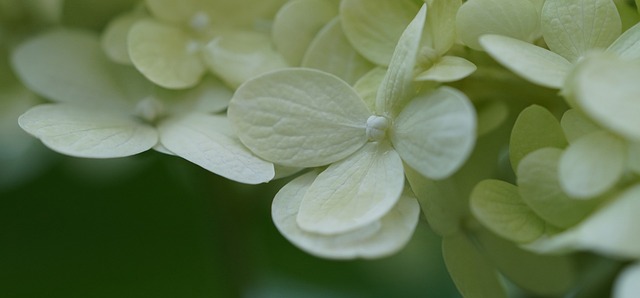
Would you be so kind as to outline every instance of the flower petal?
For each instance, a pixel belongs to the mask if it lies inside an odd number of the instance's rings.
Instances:
[[[608,47],[607,51],[617,54],[620,58],[632,60],[640,58],[640,23],[639,23],[625,31],[625,32]]]
[[[427,70],[419,74],[415,78],[416,81],[422,81],[451,82],[465,78],[475,71],[477,68],[473,63],[461,57],[449,56],[445,56],[441,58],[432,66]]]
[[[340,23],[340,19],[336,17],[323,28],[316,36],[309,46],[304,56],[302,63],[302,67],[313,68],[334,74],[352,85],[361,77],[374,67],[372,64],[358,53],[355,50],[346,38],[344,34]]]
[[[525,243],[533,241],[537,239],[545,233],[546,227],[545,221],[538,216],[521,198],[517,186],[498,180],[484,180],[477,184],[470,196],[470,203],[471,209],[476,218],[485,226],[497,234],[507,239],[520,243]]]
[[[425,28],[425,32],[423,44],[424,44],[435,50],[438,55],[443,55],[454,45],[456,38],[456,16],[458,11],[462,4],[462,0],[449,0],[445,1],[427,1],[428,8],[429,12],[427,18]]]
[[[46,104],[37,106],[29,110],[19,118],[19,124],[26,131],[41,139],[43,143],[53,150],[70,156],[96,158],[109,158],[129,156],[145,151],[153,147],[157,142],[157,134],[154,128],[141,123],[129,115],[107,111],[92,106],[84,107],[67,104]]]
[[[370,113],[364,103],[350,86],[338,78],[330,74],[310,69],[287,69],[273,72],[260,76],[248,81],[238,88],[230,103],[228,111],[229,118],[235,126],[239,137],[245,145],[259,156],[269,161],[286,166],[297,167],[307,167],[322,166],[347,157],[364,145],[367,141],[365,126]]]
[[[389,114],[394,112],[396,107],[401,103],[412,98],[415,93],[415,87],[413,83],[414,75],[414,69],[416,65],[418,52],[420,48],[421,38],[426,19],[427,7],[425,4],[404,31],[401,36],[396,46],[390,61],[388,70],[379,88],[376,100],[376,112],[381,115]]]
[[[404,179],[402,162],[397,154],[389,145],[384,143],[370,142],[351,156],[339,162],[333,164],[319,175],[304,196],[297,218],[297,222],[300,228],[308,232],[324,234],[340,234],[367,226],[376,221],[389,212],[396,203],[401,195],[404,183]]]
[[[513,126],[510,138],[509,149],[509,156],[512,169],[516,171],[521,160],[530,153],[542,148],[551,147],[563,149],[567,146],[567,142],[560,124],[553,114],[543,107],[537,105],[533,105],[526,108],[520,113]]]
[[[515,73],[532,82],[539,85],[552,88],[560,88],[562,87],[566,77],[573,66],[570,62],[558,54],[532,44],[509,37],[497,35],[487,35],[480,38],[480,43],[483,47],[492,57]]]
[[[640,258],[640,235],[637,231],[640,226],[640,218],[636,215],[640,207],[640,185],[635,185],[626,190],[577,226],[553,237],[544,238],[526,246],[527,248],[540,253],[561,253],[577,249],[590,250],[603,254],[620,258]]]
[[[597,125],[590,120],[577,109],[570,109],[564,113],[560,123],[568,142],[572,143],[576,140],[592,132],[594,132],[600,129]]]
[[[489,34],[493,34],[505,36],[524,41],[529,43],[539,36],[540,24],[538,11],[530,0],[475,0],[473,1],[466,1],[461,7],[458,12],[456,20],[458,32],[463,43],[472,48],[478,50],[483,50],[478,40],[482,35]]]
[[[579,139],[570,145],[563,154],[558,165],[560,185],[565,192],[571,197],[583,199],[588,199],[602,194],[614,186],[624,173],[627,153],[625,143],[617,137],[605,131],[597,131]]]
[[[640,63],[625,61],[606,56],[586,58],[579,66],[571,80],[575,103],[593,120],[602,126],[611,130],[631,140],[640,140],[640,118],[637,113],[640,109],[640,101],[637,96],[640,92],[640,84],[636,81],[640,74]]]
[[[536,212],[536,214],[548,222],[560,228],[568,228],[573,226],[582,220],[598,206],[602,202],[599,200],[576,200],[569,197],[564,193],[559,183],[558,165],[563,151],[557,148],[543,148],[528,154],[520,163],[517,169],[517,183],[519,187],[519,192],[524,202]]]
[[[107,56],[113,61],[121,64],[132,65],[128,50],[127,39],[130,28],[138,21],[144,18],[144,14],[136,12],[128,13],[118,16],[111,21],[104,30],[104,31],[101,37],[101,46]]]
[[[251,153],[237,138],[233,133],[226,117],[194,113],[183,117],[170,119],[162,122],[159,128],[161,142],[169,151],[202,167],[212,172],[234,181],[250,184],[257,184],[270,181],[274,176],[274,167],[272,163],[264,161]]]
[[[133,63],[140,72],[151,81],[165,88],[180,89],[192,87],[196,85],[206,70],[200,54],[200,46],[197,41],[193,40],[183,31],[176,27],[149,19],[145,19],[137,22],[130,30],[128,38],[129,54]]]
[[[498,273],[495,268],[464,233],[460,233],[456,235],[444,238],[442,244],[443,257],[448,271],[457,288],[464,297],[481,297],[506,298],[507,294],[499,279]]]
[[[338,14],[337,8],[327,1],[323,0],[295,0],[287,3],[280,8],[273,22],[272,35],[272,39],[276,48],[284,57],[290,65],[295,66],[300,65],[307,49],[316,35],[323,27],[326,24]]]
[[[476,131],[476,116],[473,106],[464,94],[452,88],[442,87],[417,97],[408,104],[394,122],[390,137],[394,147],[406,163],[426,177],[433,179],[442,179],[451,175],[464,163],[471,152],[475,143]]]
[[[633,298],[637,296],[640,291],[640,263],[636,263],[626,267],[618,276],[615,282],[613,292],[613,297],[620,298]]]
[[[386,74],[386,68],[376,67],[364,75],[355,83],[354,88],[368,107],[370,111],[374,111],[377,94],[380,85]]]
[[[344,31],[351,44],[365,57],[376,64],[383,66],[389,65],[390,60],[400,36],[415,15],[419,8],[415,1],[407,0],[384,0],[380,1],[358,0],[343,0],[340,4],[340,15]]]
[[[217,37],[206,45],[204,53],[205,60],[211,71],[216,74],[232,88],[236,88],[245,81],[255,76],[274,70],[287,67],[288,66],[284,59],[272,46],[271,41],[267,35],[255,32],[243,31]]]
[[[127,95],[122,89],[123,81],[119,78],[124,72],[133,71],[111,63],[103,54],[97,36],[86,32],[60,29],[51,31],[28,40],[19,46],[14,52],[12,60],[15,71],[25,85],[35,92],[47,98],[60,102],[96,102],[122,104]]]
[[[621,34],[621,21],[615,4],[610,0],[547,0],[544,5],[541,18],[543,35],[546,43],[551,50],[572,62],[576,61],[588,51],[592,49],[606,49]]]
[[[415,199],[409,191],[405,191],[395,206],[384,216],[380,220],[359,229],[341,234],[331,235],[323,235],[304,231],[297,225],[296,218],[303,197],[317,176],[317,172],[311,172],[297,178],[286,185],[280,190],[274,199],[272,207],[273,220],[277,228],[287,239],[300,248],[316,256],[336,259],[369,258],[379,258],[395,253],[405,245],[411,237],[417,224],[419,213],[419,207]]]

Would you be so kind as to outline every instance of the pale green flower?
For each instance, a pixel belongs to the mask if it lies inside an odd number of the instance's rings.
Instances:
[[[155,147],[162,151],[180,156],[224,177],[244,183],[262,183],[270,180],[274,174],[273,165],[252,155],[232,133],[226,117],[212,114],[224,109],[231,92],[218,81],[211,78],[203,81],[198,87],[188,92],[181,92],[158,89],[143,78],[132,68],[111,63],[101,51],[98,37],[84,32],[59,29],[30,39],[15,50],[13,61],[16,71],[23,82],[35,92],[56,102],[33,107],[20,117],[19,123],[22,128],[38,138],[51,149],[71,156],[97,158],[109,158],[133,155]]]
[[[414,16],[419,7],[415,1],[407,0],[400,1],[390,0],[378,1],[348,0],[341,2],[340,15],[346,37],[363,56],[380,66],[388,66],[398,39],[406,26]],[[456,16],[462,4],[462,0],[426,0],[425,3],[430,11],[421,38],[421,44],[414,72],[414,79],[418,81],[452,82],[468,76],[476,70],[476,66],[464,58],[447,54],[454,45],[456,40]]]
[[[302,167],[328,167],[316,176],[305,191],[300,191],[297,200],[301,200],[296,217],[297,229],[281,231],[285,233],[301,230],[318,236],[325,235],[326,242],[338,237],[351,238],[358,235],[351,232],[361,229],[370,229],[397,207],[404,187],[403,162],[427,177],[441,179],[454,173],[467,158],[474,144],[476,127],[474,108],[464,94],[454,89],[446,87],[416,93],[416,87],[413,81],[420,40],[426,17],[426,5],[425,5],[403,33],[376,96],[374,111],[348,83],[332,75],[312,69],[289,69],[272,72],[249,80],[239,87],[230,103],[228,112],[242,142],[259,156],[277,164]],[[417,216],[417,212],[403,212],[404,216]],[[298,245],[305,247],[299,238]],[[382,236],[378,241],[388,241]],[[337,251],[334,257],[341,257]]]
[[[517,74],[534,83],[551,88],[562,88],[567,77],[576,63],[589,52],[595,50],[605,50],[627,60],[635,60],[640,58],[640,24],[629,29],[621,35],[621,20],[615,5],[612,0],[546,0],[541,15],[543,36],[549,50],[529,43],[529,40],[522,40],[504,35],[489,34],[480,38],[480,42],[485,50],[496,60]]]
[[[286,63],[279,53],[274,50],[267,34],[254,30],[260,21],[272,14],[283,1],[273,0],[256,2],[247,0],[231,2],[227,1],[179,0],[147,0],[146,4],[153,18],[145,18],[134,23],[129,31],[127,43],[129,56],[135,67],[151,81],[166,88],[181,89],[195,86],[209,69],[234,88],[249,77],[265,71],[285,67]],[[239,70],[243,77],[238,80]]]

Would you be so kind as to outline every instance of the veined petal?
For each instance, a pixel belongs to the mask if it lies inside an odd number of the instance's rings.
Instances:
[[[466,160],[472,151],[476,136],[476,115],[472,104],[463,93],[452,88],[446,87],[441,87],[415,98],[407,105],[396,119],[390,133],[390,137],[394,147],[405,162],[411,167],[427,177],[433,179],[443,179],[454,173]]]
[[[415,78],[416,81],[452,82],[465,78],[475,71],[477,68],[473,63],[461,57],[449,56],[443,56],[432,66],[427,70],[419,74]]]
[[[302,61],[302,67],[313,68],[331,73],[339,77],[352,85],[361,77],[373,68],[373,64],[357,53],[353,47],[346,38],[344,34],[340,23],[340,19],[336,17],[323,28],[316,36],[309,46]]]
[[[546,87],[555,88],[561,88],[567,75],[573,66],[573,64],[558,54],[532,44],[509,37],[497,35],[488,35],[480,37],[480,43],[487,52],[495,59],[515,73],[532,82]]]
[[[413,83],[414,75],[414,69],[416,65],[418,52],[420,48],[421,38],[426,19],[427,7],[425,4],[404,31],[401,36],[396,46],[390,61],[388,70],[379,88],[376,100],[376,112],[381,115],[393,113],[396,106],[402,101],[410,99],[415,93],[415,87]]]
[[[246,82],[238,88],[230,103],[228,111],[229,118],[235,126],[240,140],[257,155],[269,161],[286,166],[297,167],[312,167],[325,165],[347,157],[367,143],[366,128],[367,119],[371,115],[366,106],[355,91],[345,82],[330,74],[310,69],[286,69],[273,72],[257,77]]]
[[[289,64],[293,66],[299,66],[307,49],[318,32],[332,19],[338,14],[337,8],[325,0],[295,0],[287,3],[280,8],[273,21],[272,38],[276,48],[284,57]]]
[[[28,40],[15,49],[12,60],[15,71],[25,85],[35,92],[47,98],[60,102],[76,102],[80,103],[95,102],[121,104],[126,97],[121,87],[121,83],[118,79],[119,72],[125,69],[120,66],[114,65],[104,56],[100,47],[98,36],[82,31],[75,31],[63,29],[56,29]]]
[[[578,249],[589,250],[610,256],[626,258],[640,258],[640,235],[637,231],[640,226],[640,219],[637,214],[640,207],[640,185],[635,185],[626,190],[577,226],[558,235],[537,241],[526,247],[540,253],[559,252],[564,252]]]
[[[576,200],[567,196],[562,189],[559,182],[558,165],[563,152],[560,148],[543,148],[529,154],[525,157],[517,168],[517,183],[519,187],[519,192],[524,202],[542,218],[555,226],[562,228],[568,228],[573,226],[577,223],[582,220],[598,206],[602,202],[599,200]]]
[[[542,30],[545,41],[550,49],[570,61],[575,62],[589,50],[594,49],[605,49],[621,34],[621,21],[615,4],[610,0],[547,0],[543,6],[542,17]]]
[[[156,144],[158,139],[155,129],[138,121],[129,115],[107,111],[91,106],[85,107],[68,104],[47,104],[37,106],[29,110],[19,118],[19,124],[26,131],[41,139],[43,143],[53,150],[70,156],[96,158],[109,158],[129,156],[148,150]]]
[[[377,1],[363,0],[343,0],[340,4],[340,15],[343,28],[347,37],[353,46],[365,57],[376,64],[383,66],[388,66],[401,34],[419,9],[415,1],[407,0],[381,0]]]
[[[287,63],[281,55],[272,48],[271,41],[268,36],[257,32],[241,31],[243,32],[236,32],[226,35],[217,37],[207,44],[204,53],[205,60],[212,72],[216,74],[232,88],[236,88],[245,81],[255,76],[274,70],[287,67]]]
[[[347,158],[330,166],[318,176],[304,196],[297,218],[297,222],[301,229],[310,232],[322,234],[339,234],[355,230],[369,225],[382,218],[397,202],[402,192],[404,182],[403,167],[402,162],[397,153],[386,143],[369,142],[363,148]]]
[[[607,50],[608,51],[617,54],[620,58],[632,60],[640,58],[640,23],[639,23],[625,31],[622,35],[611,44]]]
[[[162,122],[159,128],[160,142],[169,150],[177,155],[198,165],[212,172],[234,181],[250,184],[257,184],[267,182],[273,178],[275,173],[273,164],[257,157],[248,150],[233,133],[226,117],[196,113],[177,118],[172,118]]]
[[[517,186],[498,180],[484,180],[477,184],[470,196],[470,203],[471,209],[476,218],[485,226],[497,234],[512,241],[520,243],[527,243],[535,240],[544,234],[546,227],[546,222],[536,214],[525,203],[520,196]]]
[[[628,266],[619,274],[615,282],[613,293],[613,297],[618,298],[633,298],[640,293],[640,263],[636,263]]]
[[[465,2],[458,11],[456,20],[458,32],[462,41],[468,46],[477,50],[483,50],[478,40],[482,35],[489,34],[493,34],[506,36],[526,42],[530,42],[539,36],[540,21],[540,17],[536,8],[530,0],[474,0]]]
[[[588,199],[602,194],[614,186],[617,181],[622,177],[625,168],[627,153],[625,143],[617,137],[605,131],[597,131],[581,138],[570,145],[563,154],[558,165],[560,185],[565,192],[570,196],[575,198]]]
[[[277,228],[287,239],[300,248],[314,255],[327,258],[339,259],[366,258],[376,258],[390,255],[402,248],[409,240],[417,224],[419,208],[415,198],[409,191],[405,191],[395,206],[384,216],[380,220],[359,229],[341,234],[331,235],[323,235],[304,231],[298,226],[296,219],[302,199],[317,176],[317,172],[310,172],[290,182],[281,189],[274,199],[272,207],[272,217]]]
[[[637,96],[640,92],[640,86],[637,79],[640,75],[640,63],[621,60],[606,56],[588,57],[584,62],[579,65],[570,83],[574,92],[574,101],[581,109],[597,123],[631,140],[640,140],[640,118],[637,113],[640,109],[640,101]]]
[[[128,37],[129,55],[136,68],[151,81],[165,88],[180,89],[192,87],[196,85],[206,70],[204,63],[200,55],[200,45],[179,28],[149,19],[145,19],[137,22],[131,29]]]

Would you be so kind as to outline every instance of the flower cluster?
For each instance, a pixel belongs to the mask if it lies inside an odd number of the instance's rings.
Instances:
[[[7,163],[26,151],[33,140],[15,132],[15,123],[53,150],[73,157],[110,158],[130,156],[149,150],[180,157],[237,183],[258,184],[293,175],[271,204],[274,224],[287,240],[311,254],[332,259],[377,258],[398,252],[412,237],[422,212],[431,229],[443,238],[443,256],[452,277],[464,297],[506,297],[505,280],[537,295],[557,295],[581,288],[581,275],[575,269],[574,251],[590,251],[628,263],[614,283],[614,296],[627,298],[640,291],[640,168],[640,1],[614,0],[244,0],[137,0],[107,17],[109,23],[93,27],[66,24],[67,1],[0,1],[0,19],[0,90],[2,110],[0,164],[3,170],[17,166]]]

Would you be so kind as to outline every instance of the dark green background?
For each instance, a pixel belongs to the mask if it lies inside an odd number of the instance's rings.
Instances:
[[[277,181],[266,185],[248,186],[230,182],[176,157],[166,156],[152,151],[130,158],[113,160],[88,160],[63,157],[53,153],[50,164],[36,177],[10,189],[0,190],[0,297],[308,297],[458,297],[445,269],[440,254],[440,241],[424,223],[420,224],[409,246],[396,256],[374,261],[334,261],[315,258],[295,248],[280,235],[271,222],[270,207],[272,197],[286,181]]]

